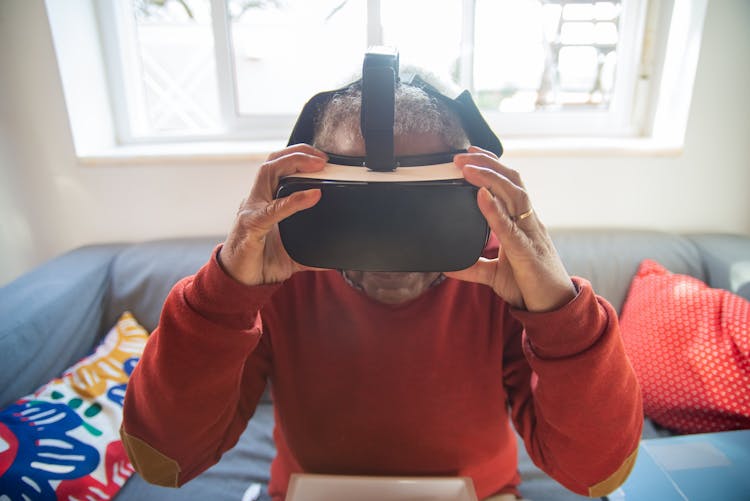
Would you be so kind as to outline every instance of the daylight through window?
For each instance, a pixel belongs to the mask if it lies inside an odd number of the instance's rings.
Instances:
[[[283,137],[306,100],[316,92],[344,85],[357,74],[367,46],[381,44],[397,46],[404,64],[416,63],[463,88],[470,89],[495,128],[539,132],[599,130],[605,123],[617,128],[630,119],[645,15],[642,0],[589,2],[576,0],[408,0],[131,0],[120,2],[113,1],[112,16],[101,16],[105,29],[114,27],[118,34],[116,47],[109,47],[110,64],[120,64],[122,77],[119,109],[128,115],[121,136],[130,141],[162,137],[209,137],[219,135],[242,137]]]

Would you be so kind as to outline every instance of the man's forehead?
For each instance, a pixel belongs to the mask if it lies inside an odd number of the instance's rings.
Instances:
[[[451,149],[446,143],[442,135],[436,132],[410,132],[408,133],[394,136],[394,152],[396,156],[422,155],[427,154],[444,152]],[[333,135],[329,152],[340,155],[355,156],[365,156],[365,147],[364,142],[361,137],[357,138],[343,129],[342,131],[336,131]]]

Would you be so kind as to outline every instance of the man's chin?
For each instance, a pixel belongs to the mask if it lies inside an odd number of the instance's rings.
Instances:
[[[386,273],[382,274],[373,274],[362,284],[365,292],[368,296],[380,302],[388,304],[399,304],[415,298],[422,294],[427,289],[427,284],[421,284],[417,274],[404,273]]]
[[[348,272],[347,276],[371,298],[382,303],[391,304],[403,303],[416,298],[427,290],[435,278],[430,273],[412,272]]]

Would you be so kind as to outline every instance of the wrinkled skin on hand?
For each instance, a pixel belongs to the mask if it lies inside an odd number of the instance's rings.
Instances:
[[[278,229],[279,222],[295,213],[313,206],[320,200],[321,192],[317,189],[301,191],[284,198],[273,199],[281,178],[298,172],[314,172],[322,169],[327,160],[327,155],[311,146],[304,144],[297,144],[271,154],[261,166],[249,195],[242,203],[238,211],[232,228],[219,255],[220,262],[225,271],[236,280],[247,285],[258,285],[282,282],[296,272],[307,268],[293,261],[283,248]]]
[[[520,220],[517,215],[526,214],[533,208],[518,172],[503,165],[494,153],[472,146],[467,153],[456,155],[454,160],[468,182],[480,188],[477,195],[477,204],[500,243],[499,254],[495,259],[481,259],[474,265],[464,270],[445,274],[450,277],[484,284],[489,286],[508,303],[516,307],[538,312],[554,310],[566,304],[576,296],[577,292],[559,256],[545,227],[534,212]]]

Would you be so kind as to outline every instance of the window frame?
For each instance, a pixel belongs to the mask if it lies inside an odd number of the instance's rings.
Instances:
[[[83,164],[116,164],[127,163],[231,161],[261,159],[269,152],[281,147],[293,121],[278,124],[284,136],[250,137],[240,129],[217,135],[142,138],[134,142],[123,130],[123,101],[116,96],[116,82],[123,82],[115,65],[106,64],[118,35],[115,30],[107,30],[101,19],[111,14],[112,0],[45,0],[77,156]],[[658,2],[648,1],[644,38],[648,41],[636,57],[640,58],[632,113],[642,118],[640,124],[626,136],[586,134],[575,138],[569,134],[545,135],[537,128],[534,135],[519,134],[520,126],[509,132],[494,127],[505,143],[507,153],[514,156],[584,155],[617,154],[640,155],[676,155],[682,151],[708,0],[667,0]],[[464,22],[471,17],[473,0],[464,0]]]
[[[248,115],[239,113],[239,100],[231,36],[231,25],[226,0],[210,0],[220,115],[224,128],[208,134],[185,133],[154,134],[149,136],[136,136],[130,124],[144,123],[146,114],[142,106],[142,89],[124,76],[137,71],[139,67],[136,57],[132,3],[112,0],[101,1],[100,18],[103,33],[109,33],[103,40],[107,56],[109,77],[120,141],[125,144],[150,144],[169,141],[224,140],[228,139],[271,140],[284,137],[292,127],[296,117],[291,115]],[[643,92],[636,96],[637,71],[642,55],[642,36],[645,25],[647,0],[628,0],[622,5],[620,43],[625,45],[617,50],[615,93],[608,110],[571,110],[513,113],[482,110],[485,117],[496,132],[503,137],[560,136],[562,131],[571,136],[633,137],[641,128],[632,115],[636,99],[647,99]],[[474,62],[474,21],[477,0],[462,0],[460,83],[463,88],[471,88]],[[367,46],[382,44],[380,29],[380,0],[367,0]]]

